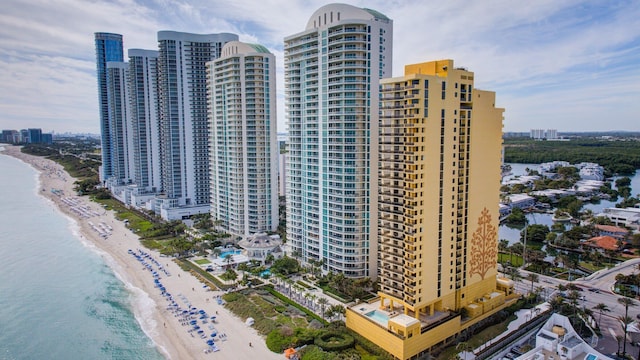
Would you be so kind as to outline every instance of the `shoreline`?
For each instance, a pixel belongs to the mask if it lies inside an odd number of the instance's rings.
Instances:
[[[85,197],[78,197],[73,190],[74,179],[59,164],[46,158],[22,153],[19,146],[3,145],[2,153],[22,161],[38,172],[36,193],[49,201],[55,209],[70,219],[70,230],[79,241],[102,258],[130,294],[130,304],[133,315],[143,331],[152,341],[161,355],[168,359],[206,359],[212,357],[242,359],[282,359],[284,355],[271,352],[266,346],[265,341],[256,331],[215,301],[216,297],[225,292],[219,291],[207,291],[196,277],[183,270],[169,257],[163,257],[156,251],[145,248],[139,243],[139,237],[126,227],[124,223],[116,219],[113,211],[106,211],[98,204]],[[209,347],[199,336],[194,336],[169,307],[170,301],[158,288],[154,282],[154,276],[128,250],[142,250],[156,260],[161,268],[166,269],[170,276],[162,275],[162,283],[175,299],[188,299],[188,303],[211,314],[217,314],[217,321],[214,325],[217,332],[226,335],[225,339],[215,341],[219,351],[215,354],[203,352]],[[187,302],[175,300],[182,306]]]

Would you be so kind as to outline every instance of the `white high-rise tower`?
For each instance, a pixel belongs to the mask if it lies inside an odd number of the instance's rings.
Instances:
[[[209,133],[207,117],[206,76],[206,63],[219,57],[221,50],[225,43],[238,40],[238,35],[225,33],[204,35],[161,30],[158,34],[159,49],[158,68],[161,173],[163,195],[158,197],[161,216],[166,219],[180,219],[195,214],[208,212],[210,199],[209,186],[209,151],[208,147]]]
[[[319,9],[310,18],[304,31],[285,38],[285,84],[286,116],[288,124],[287,193],[287,240],[293,252],[305,263],[323,261],[323,271],[339,272],[351,277],[375,276],[377,269],[377,247],[375,234],[370,235],[377,223],[377,173],[369,170],[378,162],[379,78],[391,77],[393,21],[377,11],[341,4],[330,4]]]
[[[133,133],[130,114],[130,108],[128,100],[128,64],[124,62],[106,62],[107,77],[107,98],[108,108],[111,161],[111,177],[105,179],[112,185],[118,185],[130,183],[132,181],[133,153]]]
[[[211,139],[210,143],[211,197],[211,212],[212,218],[220,221],[223,228],[232,235],[245,236],[257,233],[276,230],[278,225],[277,162],[278,150],[276,136],[276,112],[275,57],[264,46],[233,41],[224,45],[220,58],[207,64]]]
[[[144,193],[152,193],[161,189],[160,172],[159,128],[158,115],[157,76],[157,67],[158,51],[137,49],[130,49],[128,53],[129,59],[129,88],[133,137],[134,160],[132,177],[139,190]]]

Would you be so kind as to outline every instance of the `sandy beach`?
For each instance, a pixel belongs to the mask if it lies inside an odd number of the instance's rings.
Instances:
[[[284,359],[283,355],[274,353],[267,349],[264,339],[252,328],[227,310],[215,300],[223,292],[209,291],[191,274],[182,270],[168,257],[161,257],[158,252],[144,248],[139,242],[138,237],[126,227],[124,223],[116,219],[112,211],[106,211],[98,204],[91,201],[86,197],[78,197],[73,190],[74,178],[64,171],[61,165],[44,158],[21,153],[20,147],[5,145],[3,153],[27,162],[40,173],[40,194],[51,200],[57,209],[76,221],[80,230],[81,239],[86,246],[95,248],[124,283],[129,291],[133,294],[132,299],[143,299],[147,297],[152,301],[138,301],[145,306],[132,303],[134,313],[143,330],[158,346],[161,352],[170,359]],[[194,330],[188,313],[183,314],[184,308],[190,308],[196,312],[194,317],[204,334],[200,335]],[[206,341],[216,331],[215,344],[220,351],[205,352],[209,347]],[[207,319],[200,319],[199,309],[207,315]],[[147,253],[148,257],[140,256],[140,251]],[[158,282],[165,288],[164,293],[158,286]],[[215,323],[209,320],[211,316],[216,316]],[[177,312],[175,304],[181,308]]]

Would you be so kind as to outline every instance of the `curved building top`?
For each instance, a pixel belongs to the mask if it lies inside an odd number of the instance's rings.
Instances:
[[[340,22],[344,20],[363,20],[367,21],[376,20],[386,22],[392,21],[386,16],[375,10],[364,8],[359,8],[351,5],[338,3],[334,3],[323,6],[314,12],[307,23],[306,30],[310,30]]]
[[[265,46],[257,44],[246,43],[238,41],[230,41],[224,45],[221,51],[221,57],[225,57],[232,56],[238,54],[261,53],[268,54],[272,54]]]

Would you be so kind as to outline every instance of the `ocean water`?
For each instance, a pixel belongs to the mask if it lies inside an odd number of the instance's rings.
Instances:
[[[153,325],[148,318],[150,299],[141,291],[122,282],[105,262],[96,249],[81,242],[75,222],[57,211],[52,203],[38,194],[40,188],[35,170],[18,160],[0,153],[0,359],[163,359],[161,352],[145,334],[136,317],[152,331]]]

